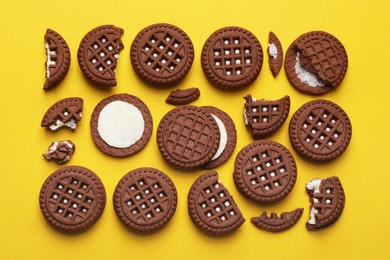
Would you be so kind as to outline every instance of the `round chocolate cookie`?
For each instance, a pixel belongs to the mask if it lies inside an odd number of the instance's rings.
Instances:
[[[198,107],[190,106],[181,106],[170,111],[161,119],[157,132],[157,142],[160,152],[166,161],[176,166],[188,168],[194,168],[199,167],[209,162],[217,152],[220,140],[220,132],[217,122],[207,110]]]
[[[122,157],[129,156],[141,150],[149,141],[153,127],[152,116],[146,104],[136,97],[128,94],[116,94],[103,99],[95,108],[92,114],[90,124],[91,134],[94,142],[100,150],[109,155],[116,157]]]
[[[290,140],[295,149],[302,155],[307,158],[316,161],[326,161],[334,159],[340,156],[346,149],[350,143],[352,132],[352,127],[349,118],[343,109],[331,101],[319,99],[319,100],[310,101],[299,108],[294,114],[290,121],[289,132]]]
[[[145,232],[154,231],[162,227],[169,222],[175,212],[177,204],[177,194],[175,186],[169,177],[159,170],[151,168],[140,168],[129,172],[120,180],[115,189],[113,199],[115,212],[122,222],[131,229],[141,232]]]
[[[159,85],[169,85],[177,82],[181,80],[186,76],[192,65],[194,57],[194,51],[192,42],[186,33],[179,28],[173,25],[162,23],[148,26],[138,33],[133,41],[130,52],[130,57],[132,65],[137,74],[143,79],[152,84]]]
[[[41,188],[39,201],[41,210],[46,220],[53,226],[63,231],[76,232],[85,230],[92,226],[100,217],[105,207],[106,199],[105,189],[101,181],[97,175],[88,169],[80,166],[71,166],[61,168],[50,175],[46,180]]]
[[[251,84],[258,76],[262,68],[263,54],[261,44],[253,34],[247,30],[239,27],[226,27],[218,30],[211,35],[204,44],[202,52],[201,62],[203,70],[208,79],[215,85],[222,88],[231,89],[242,88]]]
[[[304,34],[297,38],[289,47],[286,53],[285,62],[285,68],[288,79],[293,86],[300,91],[309,94],[323,94],[332,90],[340,84],[346,73],[348,65],[348,59],[346,51],[344,47],[340,41],[332,35],[326,32],[318,31],[313,31]]]
[[[274,141],[260,140],[252,143],[242,149],[236,157],[234,173],[234,180],[237,187],[244,196],[257,202],[264,203],[270,203],[278,201],[288,195],[294,186],[297,178],[297,169],[294,158],[288,149],[282,145]]]

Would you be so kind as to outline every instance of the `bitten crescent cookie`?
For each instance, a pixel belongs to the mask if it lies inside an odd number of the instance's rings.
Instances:
[[[191,88],[187,89],[178,89],[171,92],[165,101],[167,103],[174,105],[185,105],[190,103],[198,99],[200,95],[200,90],[197,88]]]
[[[283,212],[279,217],[276,213],[272,212],[268,217],[266,211],[263,211],[261,215],[259,217],[255,217],[251,218],[251,222],[257,227],[263,230],[271,232],[281,232],[286,230],[290,228],[296,224],[300,218],[302,214],[303,210],[303,208],[298,208],[294,210],[289,212]]]
[[[269,66],[273,76],[276,77],[276,76],[279,72],[282,66],[283,62],[283,51],[282,46],[279,40],[276,35],[272,32],[270,32],[268,42]]]

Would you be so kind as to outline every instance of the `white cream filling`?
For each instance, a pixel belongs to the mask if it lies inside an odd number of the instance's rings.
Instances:
[[[50,65],[54,65],[57,63],[53,60],[51,60],[51,55],[56,55],[56,52],[54,51],[50,51],[49,46],[49,45],[47,42],[45,45],[47,57],[46,66],[46,78],[49,79],[50,77],[50,68],[49,70]]]
[[[278,55],[278,53],[276,45],[272,43],[269,43],[268,46],[268,52],[270,56],[272,56],[273,59],[277,59]]]
[[[76,121],[73,119],[72,119],[69,121],[65,123],[57,119],[55,123],[49,126],[50,129],[54,131],[63,126],[66,126],[74,130],[75,128],[76,130],[77,125]]]
[[[145,123],[141,112],[137,107],[129,103],[122,101],[113,101],[105,106],[100,113],[98,121],[98,125],[97,129],[100,136],[109,146],[117,148],[127,148],[138,142],[141,138],[144,132]]]
[[[314,193],[319,193],[320,191],[320,187],[322,179],[315,178],[317,179],[314,179],[306,185],[306,189],[314,191]],[[315,216],[317,214],[317,210],[312,205],[310,212],[310,219],[306,222],[308,223],[312,225],[313,225],[316,223]],[[314,202],[314,199],[313,200]]]
[[[296,63],[294,67],[295,69],[295,73],[296,73],[298,78],[300,79],[302,83],[309,85],[311,87],[320,87],[324,86],[324,83],[320,81],[316,75],[308,71],[308,70],[301,66],[299,57],[299,53],[297,53],[296,58]]]
[[[227,132],[225,126],[221,120],[216,116],[212,114],[211,114],[217,123],[220,133],[220,139],[219,146],[211,161],[216,160],[222,153],[225,149],[227,144]]]

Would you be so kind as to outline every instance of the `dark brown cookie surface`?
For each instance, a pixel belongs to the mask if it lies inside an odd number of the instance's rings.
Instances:
[[[190,103],[198,99],[200,95],[200,90],[197,88],[191,88],[187,89],[180,89],[172,91],[164,102],[174,105],[185,105]]]
[[[283,62],[283,51],[282,46],[277,36],[272,32],[269,33],[268,46],[268,51],[269,59],[268,61],[270,69],[274,77],[278,74],[282,66]]]
[[[44,38],[45,45],[47,58],[45,63],[46,71],[46,78],[43,89],[46,91],[56,86],[64,79],[68,72],[70,65],[70,51],[68,46],[66,42],[63,37],[53,30],[47,28]]]
[[[253,137],[257,138],[266,136],[274,132],[280,128],[283,124],[287,118],[289,113],[290,107],[290,100],[289,95],[277,100],[266,100],[264,99],[258,100],[250,95],[244,97],[245,102],[244,107],[244,118],[245,124],[247,128],[250,132]]]
[[[222,235],[233,231],[239,228],[243,224],[245,220],[235,202],[225,186],[219,181],[217,172],[211,171],[200,176],[191,187],[188,194],[188,210],[190,217],[196,226],[202,230],[215,235]]]
[[[226,27],[216,31],[208,38],[203,47],[201,61],[203,70],[208,79],[215,85],[222,88],[231,89],[242,88],[251,84],[257,77],[261,71],[263,59],[263,51],[260,43],[252,33],[245,29],[238,27]]]
[[[234,180],[237,187],[242,194],[248,198],[261,203],[270,203],[278,201],[288,195],[294,186],[297,178],[297,169],[294,158],[288,149],[282,145],[274,141],[260,140],[252,143],[242,149],[236,157],[234,173]]]
[[[327,226],[335,222],[341,215],[343,211],[345,204],[345,194],[341,182],[336,176],[324,179],[315,178],[306,185],[306,190],[310,198],[311,205],[310,210],[310,219],[306,222],[306,226],[308,230],[316,230]]]
[[[39,201],[41,210],[45,218],[51,225],[60,230],[71,232],[76,232],[85,230],[92,226],[100,217],[105,207],[106,197],[104,186],[97,175],[88,169],[80,166],[71,166],[61,168],[50,175],[46,180],[41,188]]]
[[[95,28],[85,35],[80,44],[78,51],[78,63],[84,75],[93,83],[100,86],[116,86],[116,70],[117,60],[119,57],[119,53],[124,47],[120,39],[120,38],[124,31],[120,28],[112,25],[104,25]]]
[[[348,116],[343,109],[331,101],[319,99],[317,100],[311,101],[305,104],[295,112],[290,122],[289,131],[290,140],[295,149],[302,155],[307,158],[316,161],[326,161],[334,159],[340,156],[346,149],[350,143],[352,132],[352,127]]]
[[[116,157],[122,157],[129,156],[141,150],[149,141],[153,128],[152,116],[148,108],[144,102],[137,97],[127,94],[115,94],[104,99],[98,103],[93,112],[91,117],[90,126],[91,134],[94,142],[100,150],[109,155]]]
[[[271,232],[281,232],[286,230],[290,228],[296,224],[300,218],[302,214],[303,210],[303,208],[298,208],[294,210],[289,212],[283,212],[279,217],[277,214],[272,212],[269,217],[268,215],[267,217],[267,212],[265,210],[259,217],[255,217],[251,218],[251,222],[257,227],[263,230]]]
[[[177,194],[175,186],[169,177],[159,170],[151,168],[140,168],[134,170],[123,176],[117,185],[115,190],[113,199],[115,212],[122,222],[131,229],[141,232],[145,232],[154,231],[166,225],[171,219],[176,211],[177,201]]]
[[[131,48],[131,52],[130,56],[132,65],[137,74],[143,79],[152,84],[159,85],[169,85],[177,82],[181,80],[186,76],[192,65],[194,57],[194,51],[192,43],[187,34],[179,28],[173,25],[162,23],[148,26],[138,33],[133,42]]]
[[[62,141],[56,141],[52,143],[49,147],[47,152],[43,154],[44,158],[49,161],[52,160],[59,164],[62,164],[68,162],[73,154],[76,148],[75,144],[70,140],[66,140]]]
[[[332,90],[340,84],[346,73],[348,65],[348,59],[346,51],[344,47],[340,41],[332,35],[326,32],[318,31],[312,31],[304,34],[297,38],[289,47],[286,53],[285,62],[285,68],[288,79],[295,88],[302,92],[309,94],[323,94]]]

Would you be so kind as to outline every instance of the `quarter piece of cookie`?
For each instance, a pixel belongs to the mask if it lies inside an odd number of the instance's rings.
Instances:
[[[119,53],[124,47],[120,38],[124,32],[122,29],[113,25],[104,25],[95,28],[85,35],[80,44],[78,51],[78,63],[84,75],[92,82],[97,85],[111,87],[117,85],[116,78],[116,70],[117,60],[119,57]]]
[[[288,149],[277,142],[265,140],[261,140],[252,143],[242,149],[238,154],[235,161],[234,178],[235,183],[240,192],[246,197],[260,203],[272,203],[280,200],[289,194],[295,184],[297,176],[297,169],[295,161],[292,155]]]
[[[310,212],[310,219],[306,223],[306,228],[309,230],[317,230],[327,226],[335,222],[341,215],[343,211],[345,204],[345,194],[341,182],[336,176],[324,179],[315,178],[306,185],[306,190],[310,198],[311,205]]]
[[[293,86],[300,91],[305,93],[314,95],[323,94],[336,88],[342,81],[346,73],[348,65],[348,59],[346,51],[341,42],[335,37],[327,32],[319,31],[312,31],[299,36],[289,47],[286,53],[285,62],[285,68],[288,79]]]
[[[106,195],[104,186],[98,176],[89,169],[79,166],[70,166],[61,168],[50,175],[46,180],[41,188],[39,201],[41,210],[46,220],[53,226],[61,231],[74,232],[84,231],[97,222],[104,210],[106,201]]]
[[[64,79],[68,72],[70,65],[70,51],[68,46],[66,42],[60,34],[51,29],[47,29],[44,38],[45,45],[47,58],[45,63],[46,71],[46,79],[43,88],[45,91],[51,89],[56,86]]]
[[[205,109],[193,106],[183,106],[171,110],[160,121],[157,132],[157,142],[160,152],[165,160],[173,165],[186,168],[194,168],[199,167],[209,162],[217,152],[220,141],[220,131],[217,122],[209,112]]]
[[[279,72],[282,66],[283,62],[283,51],[282,46],[279,40],[276,35],[272,32],[270,32],[268,42],[269,66],[273,76],[276,77],[276,76]]]
[[[66,140],[62,141],[56,141],[52,143],[49,147],[47,152],[43,154],[44,158],[49,161],[52,160],[59,164],[62,164],[68,162],[73,154],[76,148],[75,144],[70,140]]]
[[[222,235],[233,231],[239,228],[245,221],[243,216],[228,190],[219,180],[217,171],[211,171],[204,174],[197,179],[189,190],[188,197],[188,209],[189,215],[194,224],[202,230],[213,235]]]
[[[194,57],[194,50],[192,42],[186,33],[182,30],[174,25],[163,23],[159,23],[148,26],[139,32],[133,41],[130,52],[130,57],[132,65],[136,73],[143,79],[151,84],[163,86],[174,84],[182,80],[188,73],[192,65]]]
[[[280,99],[276,100],[266,100],[264,99],[258,100],[250,95],[250,94],[244,97],[245,102],[244,107],[244,121],[247,128],[253,137],[257,138],[266,136],[274,132],[280,128],[288,117],[290,108],[290,97],[286,95],[286,96]]]
[[[109,155],[116,157],[123,157],[132,155],[144,148],[150,139],[153,127],[152,116],[148,108],[144,102],[137,97],[127,94],[115,94],[104,99],[98,103],[93,112],[91,117],[90,126],[91,134],[94,142],[101,151]]]
[[[352,128],[350,120],[345,111],[336,104],[328,100],[319,99],[308,102],[299,108],[294,114],[290,122],[289,131],[290,140],[294,148],[303,156],[314,161],[328,161],[339,157],[346,149],[350,143],[352,132]]]
[[[262,68],[263,56],[262,46],[256,37],[252,33],[245,29],[238,27],[232,26],[219,29],[208,38],[203,47],[201,59],[201,64],[204,72],[209,81],[220,88],[231,89],[243,88],[251,84],[258,76]]]
[[[289,212],[284,212],[279,216],[275,213],[272,212],[269,217],[266,211],[263,211],[261,215],[259,217],[255,217],[251,218],[251,222],[257,227],[263,230],[271,232],[281,232],[286,230],[290,228],[296,224],[300,218],[302,214],[303,210],[303,208],[298,208],[294,210]]]
[[[120,180],[115,189],[113,199],[115,212],[122,222],[131,229],[140,232],[150,232],[158,230],[167,224],[171,219],[176,211],[177,201],[177,192],[174,184],[168,176],[159,170],[151,168],[138,168],[128,173]]]
[[[65,126],[75,131],[77,124],[82,118],[83,103],[83,99],[78,97],[71,97],[69,98],[61,99],[50,107],[44,115],[41,122],[41,126],[48,128],[54,131],[61,127]]]
[[[171,92],[165,101],[167,103],[174,105],[186,105],[198,99],[200,95],[200,90],[197,88],[190,88],[188,89],[178,89]]]

